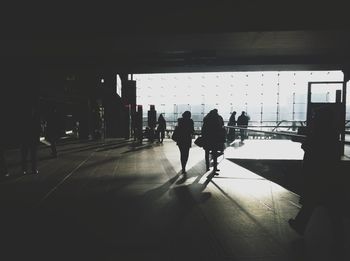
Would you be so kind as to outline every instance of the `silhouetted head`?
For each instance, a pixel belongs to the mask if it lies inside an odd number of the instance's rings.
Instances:
[[[242,111],[241,115],[245,115],[245,111]]]
[[[233,111],[232,114],[235,115],[236,115],[236,111]]]
[[[163,119],[164,118],[162,113],[161,115],[160,113],[159,118],[159,119]]]
[[[185,111],[182,115],[183,119],[184,118],[190,119],[191,117],[191,112],[189,111]]]

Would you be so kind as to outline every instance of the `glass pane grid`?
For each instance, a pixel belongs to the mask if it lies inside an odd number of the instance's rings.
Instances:
[[[176,123],[177,118],[181,117],[182,113],[187,110],[191,111],[196,127],[200,127],[203,118],[212,108],[217,108],[226,123],[232,112],[237,111],[236,120],[242,111],[246,111],[250,119],[250,124],[270,125],[276,125],[276,122],[287,121],[306,121],[307,87],[309,81],[343,81],[343,75],[342,71],[308,71],[286,72],[273,71],[271,72],[234,72],[190,73],[148,74],[135,74],[134,78],[137,82],[137,103],[143,105],[145,127],[147,123],[147,113],[150,104],[155,105],[158,114],[163,113],[168,123],[169,128]],[[313,95],[322,102],[335,100],[335,92],[327,94],[319,88],[317,92],[313,90]],[[347,119],[349,119],[350,112],[349,105],[347,105]]]

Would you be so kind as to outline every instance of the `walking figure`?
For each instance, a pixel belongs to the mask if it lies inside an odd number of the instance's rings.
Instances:
[[[182,174],[186,175],[186,166],[189,156],[189,151],[192,144],[192,136],[194,133],[194,123],[192,119],[191,118],[191,113],[190,111],[186,111],[182,114],[182,118],[179,118],[178,121],[177,131],[178,133],[177,141],[176,141],[180,151],[180,157],[182,170]]]
[[[211,153],[213,161],[213,172],[221,171],[217,167],[217,159],[220,151],[222,152],[224,149],[224,144],[226,137],[226,132],[224,126],[223,118],[218,114],[218,109],[213,109],[204,117],[203,121],[202,132],[202,136],[204,140],[205,159],[206,165],[206,169],[208,172],[210,168],[209,155]]]
[[[157,132],[157,138],[159,143],[163,143],[163,140],[165,136],[166,124],[166,122],[163,116],[163,114],[160,114],[158,118],[157,125],[158,123]]]
[[[237,122],[235,117],[236,115],[236,111],[233,111],[229,119],[228,126],[233,127],[237,125]],[[233,128],[229,128],[228,131],[228,140],[229,142],[233,142],[235,139],[235,129]]]
[[[242,111],[241,115],[238,117],[237,122],[238,127],[240,127],[240,137],[242,143],[247,137],[247,132],[246,127],[247,129],[249,119],[245,112],[246,111]]]

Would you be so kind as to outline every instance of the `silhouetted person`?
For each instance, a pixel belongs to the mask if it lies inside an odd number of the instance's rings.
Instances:
[[[240,137],[242,143],[247,137],[247,131],[243,128],[247,128],[249,119],[246,115],[244,111],[242,111],[241,115],[238,117],[237,122],[238,127],[241,127],[240,132]]]
[[[341,231],[340,207],[341,191],[339,187],[339,166],[341,155],[340,151],[339,132],[339,128],[336,126],[333,113],[329,108],[325,107],[316,110],[307,131],[307,139],[301,144],[304,151],[303,166],[303,177],[304,185],[302,197],[302,207],[295,218],[288,221],[290,225],[298,234],[303,235],[315,207],[320,206],[327,207],[336,235],[339,239],[339,231]]]
[[[57,157],[57,153],[56,144],[58,139],[60,135],[60,121],[58,113],[56,108],[54,106],[51,111],[49,113],[47,117],[47,140],[50,142],[51,146],[51,154],[53,157]]]
[[[102,138],[102,119],[100,113],[98,109],[95,109],[93,117],[93,138],[94,140],[98,140]]]
[[[191,118],[191,113],[190,111],[186,111],[182,114],[182,118],[178,118],[178,130],[179,136],[178,134],[177,144],[179,148],[180,152],[180,157],[182,170],[182,174],[186,175],[186,166],[189,156],[189,151],[192,144],[192,136],[194,133],[194,123],[192,119]]]
[[[38,110],[35,106],[28,109],[23,111],[22,115],[21,128],[21,162],[23,174],[27,174],[27,161],[28,153],[30,153],[31,167],[31,173],[36,174],[38,173],[37,166],[37,146],[39,142],[40,136],[40,119],[39,115]]]
[[[226,133],[224,126],[223,118],[219,115],[217,109],[213,109],[204,117],[203,121],[202,132],[202,136],[204,140],[205,159],[206,165],[206,170],[209,171],[210,167],[209,154],[211,153],[213,161],[213,171],[215,172],[220,170],[217,167],[217,158],[219,154],[218,152],[224,150],[225,135]]]
[[[79,139],[79,121],[76,121],[73,129],[74,134],[77,139]]]
[[[158,123],[157,132],[157,137],[159,142],[162,143],[163,143],[163,140],[165,136],[166,124],[166,122],[162,114],[160,114],[158,118],[157,125]]]
[[[235,119],[236,113],[236,111],[233,111],[229,119],[228,126],[229,126],[233,127],[237,125],[236,118]],[[229,128],[228,133],[228,141],[232,142],[233,141],[235,140],[235,129],[233,128]]]

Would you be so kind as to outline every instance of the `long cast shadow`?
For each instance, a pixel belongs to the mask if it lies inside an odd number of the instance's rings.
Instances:
[[[148,149],[151,149],[153,147],[152,144],[144,144],[146,145],[141,145],[137,147],[133,146],[130,147],[132,148],[122,153],[124,154],[136,152]]]

